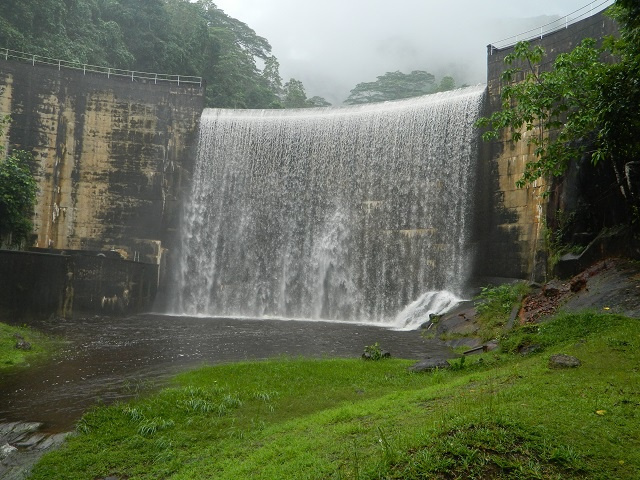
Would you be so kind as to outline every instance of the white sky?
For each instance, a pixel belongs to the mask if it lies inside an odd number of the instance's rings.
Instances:
[[[569,14],[586,6],[597,7],[605,0],[539,0],[532,2],[511,0],[238,0],[214,0],[217,6],[231,16],[244,22],[272,45],[274,54],[280,62],[280,72],[284,82],[293,77],[304,82],[308,97],[319,94],[336,105],[341,103],[357,83],[371,81],[388,71],[426,70],[440,77],[451,73],[459,83],[484,83],[486,79],[486,46]]]

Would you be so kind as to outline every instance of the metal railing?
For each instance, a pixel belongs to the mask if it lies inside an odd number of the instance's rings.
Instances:
[[[109,78],[114,77],[131,79],[132,82],[143,80],[153,84],[170,83],[180,85],[197,85],[202,87],[202,77],[178,75],[161,74],[126,70],[108,67],[86,64],[79,62],[69,61],[57,59],[6,49],[0,49],[0,58],[7,60],[15,60],[30,63],[34,66],[37,64],[57,67],[58,70],[65,69],[70,69],[80,71],[84,74],[91,73],[106,75]]]
[[[490,44],[489,46],[491,55],[496,50],[500,50],[511,46],[521,41],[528,41],[536,39],[541,39],[546,35],[565,29],[572,25],[601,11],[613,4],[616,0],[595,0],[582,7],[559,19],[544,25]]]

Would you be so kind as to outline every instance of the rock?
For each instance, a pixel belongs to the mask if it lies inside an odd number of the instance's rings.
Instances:
[[[32,347],[31,344],[23,339],[22,340],[18,340],[15,345],[16,350],[17,349],[26,351],[31,350]]]
[[[519,348],[518,352],[522,355],[524,356],[532,354],[542,350],[542,346],[538,344],[534,344],[530,345],[526,345]]]
[[[4,443],[4,445],[0,446],[0,460],[4,460],[6,458],[12,453],[17,450],[17,448],[8,444],[9,443]]]
[[[485,344],[485,352],[497,350],[499,346],[499,342],[496,340],[491,340]]]
[[[438,358],[426,358],[409,367],[409,370],[415,372],[431,371],[437,369],[450,368],[450,364],[446,359]]]
[[[575,293],[580,291],[586,288],[587,282],[585,278],[581,277],[576,277],[571,280],[570,285],[570,290]]]
[[[561,286],[558,282],[554,281],[551,281],[543,286],[542,289],[543,293],[545,297],[553,297],[558,296],[561,290]]]
[[[29,435],[14,443],[14,445],[18,447],[25,448],[35,447],[39,443],[46,438],[46,434],[42,433],[34,433]]]
[[[0,424],[0,478],[10,480],[19,480],[27,478],[31,469],[44,453],[60,446],[70,433],[64,433],[52,434],[39,431],[44,424],[37,422],[13,422]]]
[[[561,369],[562,368],[575,368],[581,366],[581,361],[577,358],[569,355],[563,354],[557,354],[551,356],[549,360],[549,368]]]

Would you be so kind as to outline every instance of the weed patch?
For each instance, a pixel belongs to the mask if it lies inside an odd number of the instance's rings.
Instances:
[[[529,290],[528,286],[522,283],[517,283],[513,284],[505,284],[495,287],[483,287],[480,294],[476,298],[476,309],[477,315],[476,319],[480,327],[478,334],[485,341],[490,339],[497,338],[504,328],[508,321],[512,309],[520,302],[522,298]]]

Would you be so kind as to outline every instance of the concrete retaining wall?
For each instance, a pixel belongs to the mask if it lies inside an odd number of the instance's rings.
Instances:
[[[158,265],[129,261],[92,254],[80,255],[69,255],[16,251],[0,250],[0,276],[2,283],[0,290],[0,319],[17,319],[47,316],[53,314],[68,317],[82,313],[124,314],[140,312],[150,309],[156,292],[158,276]]]
[[[541,179],[531,186],[520,189],[515,186],[516,181],[522,176],[525,164],[534,159],[533,147],[526,144],[530,132],[525,132],[521,141],[514,143],[509,140],[509,135],[506,131],[500,139],[482,146],[477,198],[478,218],[475,234],[480,252],[476,271],[482,276],[520,278],[541,280],[545,277],[547,263],[544,236],[544,229],[548,200],[541,195],[550,188],[552,179]],[[532,41],[532,45],[541,45],[547,53],[542,69],[549,68],[560,53],[572,51],[584,38],[590,37],[598,39],[618,32],[616,24],[601,12],[566,28]],[[488,116],[501,109],[501,84],[500,77],[507,67],[504,62],[505,56],[513,52],[513,47],[498,49],[488,46],[488,57],[487,103],[484,115]]]

